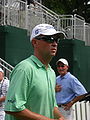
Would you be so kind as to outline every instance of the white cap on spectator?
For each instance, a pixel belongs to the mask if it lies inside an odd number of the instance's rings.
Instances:
[[[5,72],[1,69],[3,68],[0,68],[0,72],[4,72],[3,73]]]
[[[68,66],[69,65],[67,60],[63,58],[59,59],[56,63],[57,65],[59,62],[63,63],[63,64]]]
[[[54,27],[52,25],[46,24],[40,24],[36,26],[35,26],[32,31],[31,38],[30,36],[30,41],[32,41],[32,39],[40,35],[48,35],[46,36],[51,35],[57,35],[62,38],[62,39],[66,37],[65,33],[62,31],[56,31]]]

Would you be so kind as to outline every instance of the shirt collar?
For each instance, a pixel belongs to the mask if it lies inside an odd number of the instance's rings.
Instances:
[[[30,57],[33,62],[39,67],[44,67],[45,69],[45,65],[36,57],[37,56],[31,55],[31,57]],[[51,67],[48,63],[48,68],[52,68]]]
[[[60,75],[60,78],[65,79],[69,76],[70,72],[66,72],[68,73],[63,76]]]
[[[4,80],[4,77],[3,80],[0,81],[0,84],[2,84]]]

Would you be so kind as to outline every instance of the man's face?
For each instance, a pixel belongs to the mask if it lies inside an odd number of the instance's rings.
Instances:
[[[0,72],[0,81],[2,81],[4,76],[4,73],[2,72]]]
[[[68,69],[69,66],[65,65],[61,62],[60,61],[57,65],[57,69],[59,74],[62,76],[63,76],[67,73]]]
[[[57,51],[57,41],[49,41],[48,43],[48,39],[46,40],[42,40],[44,39],[38,40],[36,38],[36,44],[34,48],[38,49],[37,50],[42,56],[49,57],[55,56]]]
[[[55,56],[55,55],[57,51],[57,43],[56,42],[50,43],[48,43],[44,41],[38,41],[39,45],[38,43],[38,49],[41,54],[47,56],[47,57],[50,56]]]

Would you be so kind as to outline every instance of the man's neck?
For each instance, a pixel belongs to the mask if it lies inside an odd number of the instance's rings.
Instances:
[[[34,54],[46,67],[47,68],[48,68],[48,64],[49,64],[52,58],[48,57],[39,56]]]
[[[68,72],[66,72],[66,73],[61,75],[61,77],[65,76]]]

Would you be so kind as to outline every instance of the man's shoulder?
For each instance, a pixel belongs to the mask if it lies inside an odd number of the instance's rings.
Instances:
[[[18,63],[13,70],[11,74],[11,75],[16,73],[19,74],[21,73],[19,72],[24,73],[22,72],[26,73],[29,73],[34,69],[35,65],[35,64],[32,59],[32,56],[31,56],[27,58]]]
[[[32,63],[30,57],[28,58],[23,60],[14,67],[18,68],[16,67],[21,67],[25,69],[27,67],[32,65]]]
[[[68,76],[73,79],[77,79],[74,75],[69,72],[68,71]]]

